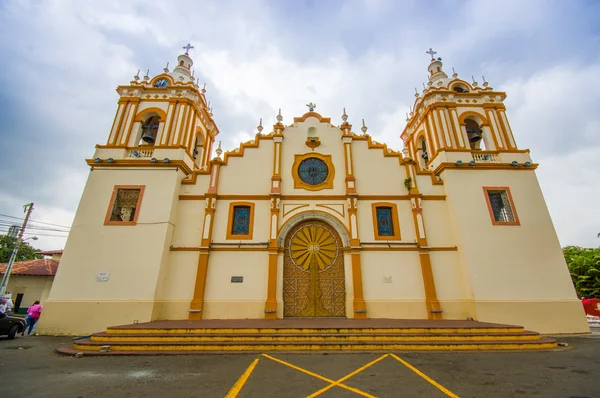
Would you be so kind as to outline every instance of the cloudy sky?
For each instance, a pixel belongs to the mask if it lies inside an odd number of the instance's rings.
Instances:
[[[184,44],[192,42],[196,76],[206,82],[224,149],[231,149],[254,136],[259,118],[272,125],[278,108],[282,108],[285,123],[304,113],[307,101],[317,102],[319,112],[338,124],[343,106],[356,127],[364,117],[373,138],[399,150],[403,147],[399,137],[405,124],[405,114],[414,99],[414,90],[426,80],[429,57],[424,52],[432,46],[443,59],[447,73],[453,68],[465,79],[485,77],[493,88],[508,92],[507,113],[519,146],[530,149],[534,161],[540,163],[537,173],[562,245],[600,246],[600,146],[600,2],[535,0],[499,1],[322,0],[154,1],[5,0],[0,2],[0,105],[3,111],[0,139],[0,222],[10,220],[4,216],[22,217],[24,203],[35,202],[32,220],[66,226],[71,225],[89,170],[83,159],[92,157],[95,143],[105,143],[116,109],[116,85],[128,83],[139,69],[158,75],[168,60],[173,65]],[[37,246],[44,249],[64,248],[63,233],[39,228]],[[40,228],[62,229],[37,223]]]

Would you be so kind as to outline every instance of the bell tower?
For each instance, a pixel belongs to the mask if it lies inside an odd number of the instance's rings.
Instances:
[[[446,236],[452,236],[457,251],[463,299],[441,303],[444,314],[458,314],[480,320],[526,325],[533,319],[545,322],[558,317],[564,322],[570,322],[581,330],[587,330],[579,301],[576,296],[554,227],[535,173],[538,164],[532,161],[529,150],[519,147],[509,123],[504,102],[507,93],[494,90],[483,77],[481,86],[473,77],[471,83],[459,78],[455,71],[449,78],[443,69],[442,58],[436,58],[432,49],[426,52],[431,56],[428,79],[422,93],[416,92],[414,104],[407,116],[407,124],[401,135],[405,148],[404,152],[415,171],[415,182],[410,194],[444,194],[446,214],[439,216],[438,226],[432,227],[436,217],[424,207],[423,212],[428,218],[430,228],[441,228]],[[434,269],[443,265],[432,260]]]
[[[187,45],[177,59],[177,66],[170,72],[168,64],[161,73],[151,77],[149,71],[142,77],[137,74],[129,84],[116,87],[119,98],[116,113],[105,144],[97,146],[93,157],[86,160],[91,170],[66,245],[60,268],[45,306],[46,320],[41,326],[49,333],[60,333],[64,330],[78,330],[68,323],[85,324],[92,330],[102,328],[107,324],[151,321],[160,316],[160,306],[165,304],[159,289],[167,282],[171,243],[175,227],[181,186],[183,180],[208,171],[212,146],[219,131],[215,124],[205,96],[206,90],[199,87],[192,71],[193,62],[189,54],[193,46]]]

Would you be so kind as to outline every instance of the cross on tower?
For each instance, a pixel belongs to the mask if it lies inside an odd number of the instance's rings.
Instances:
[[[435,54],[437,54],[437,52],[433,51],[431,47],[427,52],[426,50],[426,53],[431,55],[432,59],[433,59]]]
[[[189,50],[194,48],[194,46],[192,46],[189,42],[186,46],[182,47],[185,51],[186,49],[186,54],[188,54]]]

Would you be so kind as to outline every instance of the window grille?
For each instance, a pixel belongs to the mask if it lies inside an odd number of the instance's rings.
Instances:
[[[134,220],[138,203],[140,193],[141,189],[119,188],[118,187],[110,217],[110,221],[116,221],[129,222]]]
[[[513,210],[511,206],[509,198],[507,192],[503,190],[499,191],[494,191],[490,190],[488,193],[490,204],[495,221],[500,222],[516,222]]]
[[[233,218],[231,230],[231,235],[248,235],[250,226],[250,206],[235,206],[233,213]]]
[[[379,236],[394,236],[394,230],[392,214],[392,207],[377,207],[376,209],[377,227]]]

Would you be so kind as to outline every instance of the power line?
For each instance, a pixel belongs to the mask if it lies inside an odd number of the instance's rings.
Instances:
[[[44,222],[34,220],[30,220],[30,222],[34,222],[35,223],[49,225],[57,227],[67,228],[71,228],[70,227],[62,225]],[[17,217],[1,214],[0,215],[1,216],[19,220],[23,220],[24,218]]]
[[[64,232],[69,232],[69,230],[56,229],[52,228],[42,227],[30,226],[26,228],[28,229],[26,230],[40,230],[45,231]],[[14,224],[7,223],[2,220],[0,220],[0,226],[8,227],[12,227]]]

